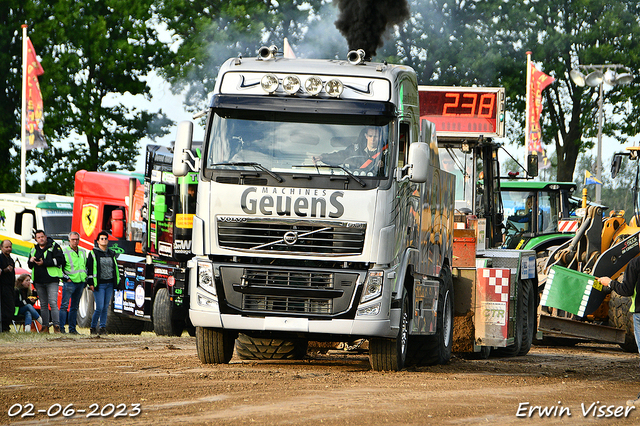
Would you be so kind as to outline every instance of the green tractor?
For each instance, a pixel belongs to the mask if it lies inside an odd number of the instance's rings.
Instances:
[[[504,210],[504,241],[502,248],[510,249],[535,250],[537,254],[537,261],[539,274],[552,248],[556,247],[573,238],[578,228],[578,218],[574,211],[580,207],[580,199],[573,196],[576,186],[573,182],[545,182],[526,180],[501,180],[500,189]]]

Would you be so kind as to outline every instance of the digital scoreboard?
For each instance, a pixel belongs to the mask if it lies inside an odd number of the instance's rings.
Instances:
[[[481,135],[485,137],[504,137],[504,118],[505,88],[419,86],[419,100],[420,118],[429,120],[435,124],[437,135],[441,137],[477,137]]]

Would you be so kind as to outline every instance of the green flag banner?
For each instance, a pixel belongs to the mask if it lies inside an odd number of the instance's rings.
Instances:
[[[545,287],[540,302],[542,306],[555,308],[569,312],[580,317],[593,313],[599,306],[606,295],[602,285],[593,276],[557,265],[553,265],[550,269]]]

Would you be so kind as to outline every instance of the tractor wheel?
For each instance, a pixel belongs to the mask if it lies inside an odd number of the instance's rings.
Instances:
[[[637,352],[637,345],[635,340],[632,314],[628,311],[631,304],[631,298],[621,296],[612,291],[609,303],[609,325],[618,328],[624,329],[626,333],[624,343],[620,343],[621,348],[628,353]]]
[[[537,319],[537,289],[534,288],[534,284],[532,280],[525,280],[523,283],[523,302],[522,307],[523,327],[522,344],[517,356],[523,356],[527,354],[531,348],[536,331]]]

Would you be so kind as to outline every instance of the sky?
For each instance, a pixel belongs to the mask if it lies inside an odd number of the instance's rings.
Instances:
[[[141,95],[134,96],[130,95],[123,95],[119,101],[127,106],[133,106],[153,112],[158,111],[160,108],[175,124],[165,136],[154,141],[144,138],[141,142],[140,154],[136,157],[136,163],[135,172],[144,173],[144,166],[146,147],[149,143],[170,146],[175,139],[178,123],[186,120],[194,122],[194,129],[193,140],[203,140],[204,136],[204,130],[201,125],[197,125],[198,120],[192,120],[192,113],[187,112],[184,107],[184,96],[172,94],[169,83],[165,82],[162,78],[152,73],[148,80],[152,97],[150,101],[147,100]]]

